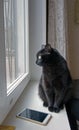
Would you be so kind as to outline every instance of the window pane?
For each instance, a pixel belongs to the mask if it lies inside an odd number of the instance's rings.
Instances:
[[[4,13],[5,35],[5,43],[6,59],[6,72],[7,82],[7,86],[8,86],[20,76],[24,74],[25,72],[25,62],[24,57],[25,51],[24,30],[24,0],[4,0]]]

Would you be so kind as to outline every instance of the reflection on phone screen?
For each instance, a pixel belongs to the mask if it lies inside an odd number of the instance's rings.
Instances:
[[[48,114],[46,113],[41,112],[29,109],[25,109],[24,111],[18,114],[18,116],[31,119],[34,120],[41,122],[43,122],[43,121],[46,117]]]

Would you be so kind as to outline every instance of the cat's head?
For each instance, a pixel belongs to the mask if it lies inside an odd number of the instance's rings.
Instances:
[[[52,59],[53,53],[53,49],[50,44],[45,44],[47,45],[42,45],[42,49],[37,53],[36,58],[37,56],[36,64],[41,66],[48,65],[52,64]]]

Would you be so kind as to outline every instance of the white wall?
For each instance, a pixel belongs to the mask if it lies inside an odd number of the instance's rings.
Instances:
[[[30,31],[29,29],[30,36],[29,34],[30,49],[30,71],[32,79],[37,80],[39,80],[41,73],[41,69],[40,67],[36,65],[35,60],[36,62],[36,54],[39,49],[40,49],[42,44],[45,44],[45,41],[46,37],[45,39],[46,35],[45,37],[46,31],[46,20],[45,22],[46,16],[46,0],[29,0],[29,27]]]

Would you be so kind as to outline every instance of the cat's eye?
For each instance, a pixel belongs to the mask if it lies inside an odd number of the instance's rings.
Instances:
[[[38,59],[41,59],[41,56],[38,56]]]

